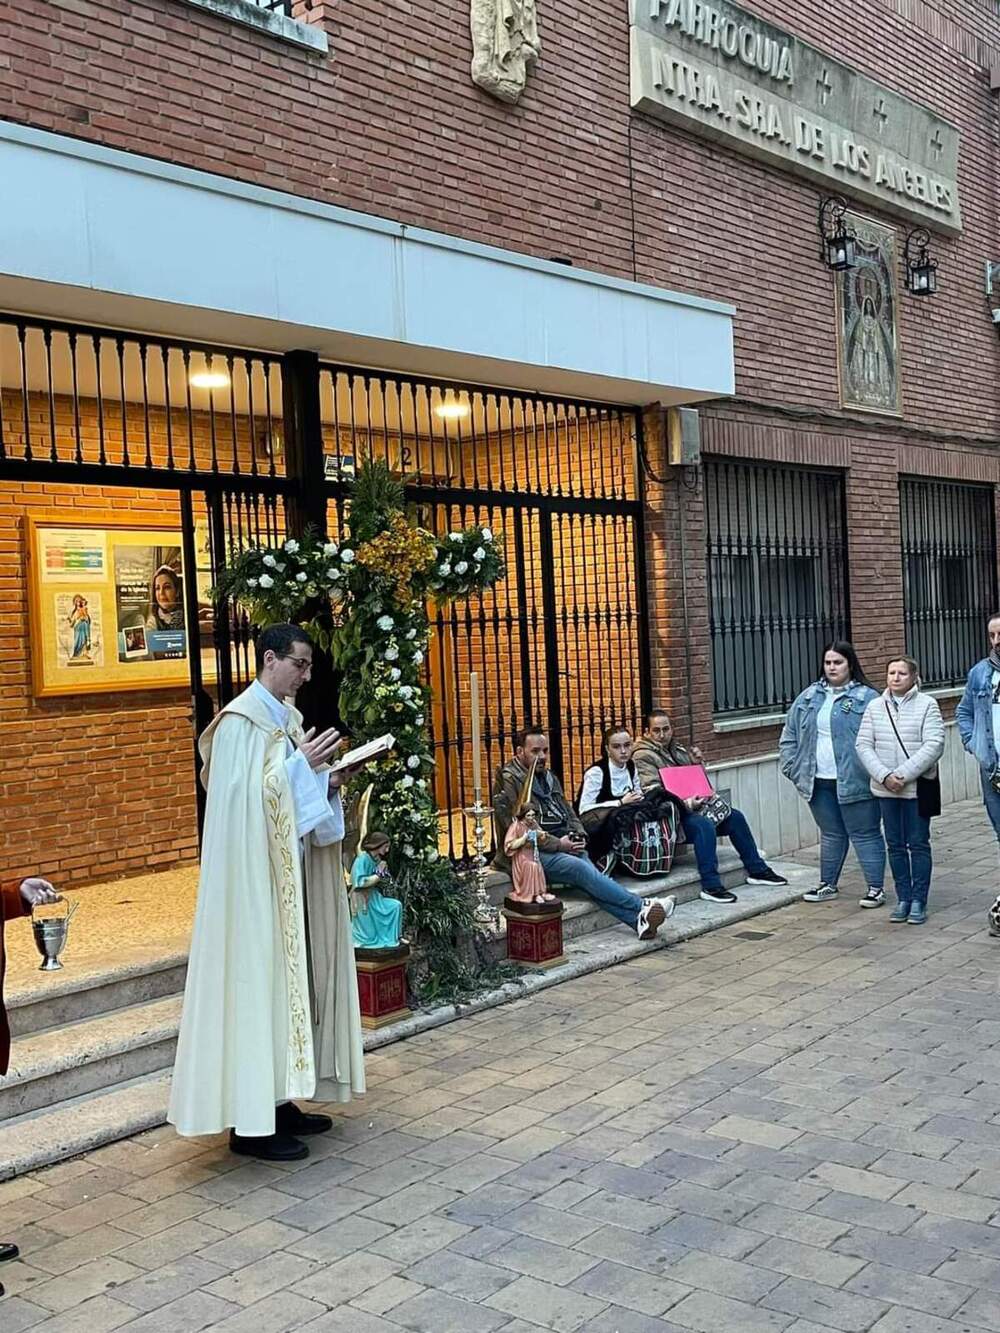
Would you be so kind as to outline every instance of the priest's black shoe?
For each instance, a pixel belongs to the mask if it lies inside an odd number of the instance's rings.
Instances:
[[[292,1161],[304,1159],[309,1156],[309,1148],[289,1133],[280,1131],[268,1136],[241,1136],[231,1130],[229,1146],[232,1152],[268,1161]]]
[[[17,1245],[12,1243],[0,1243],[0,1262],[10,1260],[18,1259],[19,1251]]]
[[[333,1127],[333,1119],[326,1115],[303,1112],[295,1103],[289,1102],[278,1105],[275,1112],[275,1126],[276,1132],[298,1136],[307,1136],[327,1132]]]

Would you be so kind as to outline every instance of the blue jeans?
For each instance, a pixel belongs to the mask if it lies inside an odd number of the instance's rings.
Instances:
[[[930,841],[930,820],[919,815],[917,799],[879,798],[886,843],[898,901],[907,904],[917,904],[926,908],[931,878],[932,860]]]
[[[716,825],[705,816],[686,811],[681,814],[681,821],[686,838],[693,847],[703,889],[718,890],[724,887],[718,869],[717,837],[721,835],[729,837],[749,874],[758,874],[767,870],[745,816],[735,807],[727,819]]]
[[[1000,793],[994,792],[990,784],[989,776],[986,770],[981,768],[980,772],[983,795],[986,810],[999,842],[1000,840]]]
[[[884,886],[886,852],[880,826],[880,807],[874,797],[844,804],[838,801],[835,779],[815,779],[812,799],[809,803],[811,813],[821,833],[820,856],[820,872],[822,882],[836,888],[850,845],[853,845],[868,887],[880,889]]]
[[[609,877],[600,873],[586,855],[578,856],[562,852],[538,854],[548,884],[563,884],[581,890],[591,897],[598,905],[622,923],[635,927],[639,913],[644,903],[642,899],[626,890]]]

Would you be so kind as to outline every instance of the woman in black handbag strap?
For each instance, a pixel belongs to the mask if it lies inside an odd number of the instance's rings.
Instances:
[[[871,790],[880,803],[887,848],[897,895],[897,904],[889,919],[897,923],[924,924],[932,869],[929,819],[940,812],[940,786],[936,768],[944,748],[944,726],[937,700],[921,691],[918,664],[908,656],[888,662],[886,691],[867,706],[858,735],[856,752],[871,778]]]

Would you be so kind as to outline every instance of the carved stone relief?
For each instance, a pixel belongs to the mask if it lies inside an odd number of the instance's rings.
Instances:
[[[541,50],[535,0],[471,0],[470,21],[473,45],[471,72],[473,82],[498,99],[513,104],[517,102],[526,82],[528,67],[537,61]]]

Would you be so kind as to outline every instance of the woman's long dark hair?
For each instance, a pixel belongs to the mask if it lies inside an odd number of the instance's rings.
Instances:
[[[824,647],[821,660],[820,679],[826,681],[824,666],[826,653],[833,652],[844,658],[848,663],[850,670],[850,680],[873,689],[862,668],[854,645],[847,641],[832,641]]]

